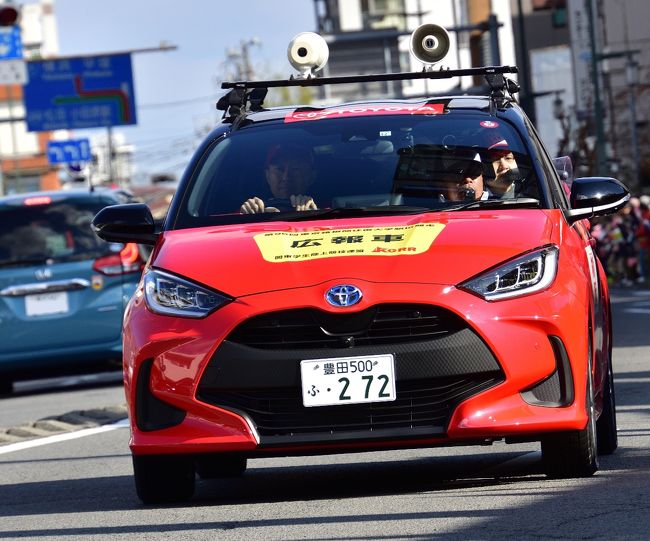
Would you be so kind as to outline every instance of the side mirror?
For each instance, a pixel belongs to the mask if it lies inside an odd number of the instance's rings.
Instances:
[[[91,224],[93,231],[102,239],[107,241],[124,243],[133,242],[152,245],[156,243],[158,235],[155,231],[155,223],[150,210],[145,204],[138,203],[108,206],[99,211],[94,218]]]
[[[616,212],[627,204],[630,198],[630,194],[627,188],[619,181],[613,178],[603,177],[585,177],[575,179],[571,185],[570,200],[570,210],[566,212],[568,223],[573,223],[579,220],[602,216]]]

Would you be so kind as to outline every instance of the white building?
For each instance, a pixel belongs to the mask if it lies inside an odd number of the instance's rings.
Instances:
[[[331,76],[422,70],[422,65],[409,52],[410,35],[420,24],[433,23],[449,29],[450,46],[449,53],[438,65],[453,69],[499,64],[514,65],[515,57],[510,0],[315,0],[318,31],[325,36],[330,48],[330,58],[327,69]],[[374,83],[363,85],[342,85],[332,88],[329,97],[335,100],[346,100],[361,96],[365,98],[382,97],[409,97],[442,94],[460,89],[467,90],[484,83],[469,76],[461,79],[420,80],[390,83]],[[491,14],[495,15],[498,25],[497,37],[493,40],[487,26]],[[498,42],[498,48],[491,46]]]
[[[60,185],[57,169],[49,164],[45,153],[48,141],[51,137],[51,132],[28,132],[24,120],[25,115],[22,86],[15,84],[10,85],[0,85],[0,195],[43,189],[58,189]],[[58,55],[58,37],[52,0],[43,0],[39,3],[25,4],[21,6],[21,33],[25,58],[44,58]]]

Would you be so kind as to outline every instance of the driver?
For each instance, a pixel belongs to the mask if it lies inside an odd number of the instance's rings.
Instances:
[[[314,210],[318,208],[312,196],[306,194],[313,182],[315,175],[313,164],[313,155],[310,149],[301,145],[287,144],[272,146],[267,156],[265,171],[265,177],[272,196],[265,201],[256,195],[246,200],[240,207],[240,212],[244,214],[252,214],[266,212],[280,212],[279,208],[273,204],[282,202],[286,205],[291,205],[296,211]]]

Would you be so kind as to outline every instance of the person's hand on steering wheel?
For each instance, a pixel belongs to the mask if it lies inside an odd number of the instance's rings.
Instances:
[[[248,198],[241,206],[239,211],[243,214],[254,214],[266,212],[279,212],[279,209],[271,206],[267,207],[262,199],[258,197]]]
[[[300,195],[291,195],[290,198],[291,206],[297,211],[313,210],[317,210],[318,208],[315,202],[311,196],[298,194]]]
[[[240,210],[241,214],[254,214],[266,212],[275,212],[297,210],[295,211],[313,210],[317,210],[317,205],[311,196],[298,194],[299,195],[291,195],[289,199],[281,198],[271,198],[265,203],[261,198],[257,197],[250,198],[241,205]]]

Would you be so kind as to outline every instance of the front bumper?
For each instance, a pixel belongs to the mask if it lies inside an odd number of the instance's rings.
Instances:
[[[132,422],[131,448],[135,454],[233,452],[262,456],[280,453],[305,453],[435,445],[499,439],[506,437],[532,437],[547,432],[582,429],[586,422],[584,391],[587,353],[585,307],[568,292],[550,289],[536,295],[490,304],[456,288],[419,284],[374,284],[357,281],[364,291],[365,306],[400,304],[424,306],[423,299],[456,321],[452,332],[401,343],[373,344],[343,348],[255,347],[242,343],[239,327],[256,316],[323,305],[321,293],[333,284],[327,283],[291,294],[292,306],[287,306],[287,292],[275,292],[239,299],[202,321],[175,319],[171,333],[170,318],[151,314],[137,296],[130,307],[125,328],[125,378]],[[397,401],[386,403],[302,408],[299,368],[302,359],[387,353],[396,355]],[[184,413],[170,426],[151,430],[138,420],[136,376],[141,363],[153,362],[148,390],[158,400]],[[569,404],[532,403],[525,393],[544,381],[550,382],[559,365],[552,339],[563,343],[575,391]]]

